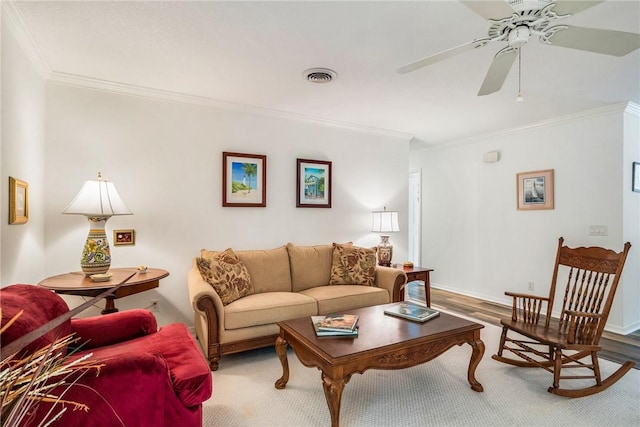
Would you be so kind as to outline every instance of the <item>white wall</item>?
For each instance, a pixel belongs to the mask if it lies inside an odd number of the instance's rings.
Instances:
[[[421,169],[423,174],[423,244],[422,265],[434,269],[432,282],[434,286],[502,303],[510,302],[503,295],[505,290],[528,291],[528,282],[534,282],[535,294],[547,295],[558,239],[562,235],[569,246],[606,246],[621,251],[624,241],[629,240],[634,244],[626,268],[637,272],[640,241],[637,230],[623,229],[623,197],[634,197],[637,213],[637,193],[631,194],[626,175],[631,169],[623,162],[624,128],[624,105],[601,109],[522,129],[455,142],[439,148],[411,151],[410,169]],[[516,206],[516,173],[544,169],[555,169],[555,209],[543,211],[517,211]],[[637,289],[637,280],[623,281],[623,289],[617,297],[608,327],[613,331],[626,332],[640,327],[637,291],[633,291],[635,298],[623,312],[623,297],[625,289]],[[608,237],[589,236],[589,225],[607,225]],[[497,163],[482,163],[483,152],[499,150],[501,158]]]
[[[0,197],[0,283],[34,283],[41,279],[44,273],[44,222],[43,211],[44,151],[45,135],[44,131],[45,113],[44,109],[45,85],[11,33],[5,20],[6,16],[2,13],[1,38],[1,98],[2,124],[0,146]],[[29,184],[29,219],[26,224],[8,225],[8,184],[9,176],[25,181]]]
[[[266,249],[292,242],[300,244],[319,244],[350,240],[360,245],[375,246],[380,237],[370,232],[371,211],[385,207],[400,211],[401,225],[406,224],[407,204],[408,141],[378,134],[182,103],[168,102],[52,84],[47,84],[45,170],[46,276],[79,269],[80,254],[88,229],[87,221],[82,217],[60,214],[86,179],[93,179],[99,170],[104,178],[114,182],[121,196],[134,215],[111,218],[107,224],[107,235],[112,240],[112,229],[136,229],[136,246],[111,246],[113,268],[143,264],[168,269],[171,276],[161,281],[159,289],[116,301],[118,308],[144,307],[157,297],[160,301],[160,322],[179,321],[192,322],[192,311],[187,297],[186,275],[192,259],[203,248]],[[222,151],[267,155],[267,208],[222,208]],[[296,158],[333,161],[333,197],[331,209],[296,208]],[[395,261],[406,260],[406,230],[393,237]]]

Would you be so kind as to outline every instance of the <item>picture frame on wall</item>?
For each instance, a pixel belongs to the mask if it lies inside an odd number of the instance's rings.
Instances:
[[[542,170],[518,173],[516,174],[517,197],[517,210],[545,210],[554,209],[554,169],[548,169]]]
[[[640,192],[640,162],[633,162],[632,171],[632,190],[635,192]]]
[[[296,207],[303,208],[331,208],[332,200],[332,161],[326,161],[303,159],[297,158],[297,165],[296,203]]]
[[[115,246],[130,245],[135,245],[135,230],[131,229],[125,230],[113,230],[113,241]]]
[[[28,222],[29,216],[29,200],[28,183],[24,181],[11,177],[9,177],[9,224],[23,224]]]
[[[266,174],[267,160],[266,155],[250,154],[227,152],[223,152],[223,182],[222,195],[223,199],[222,204],[223,207],[266,207]]]

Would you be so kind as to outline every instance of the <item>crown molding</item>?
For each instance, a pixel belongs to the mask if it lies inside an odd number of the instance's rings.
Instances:
[[[184,103],[208,107],[228,111],[232,111],[310,123],[314,124],[339,128],[359,132],[371,133],[408,141],[412,139],[413,135],[398,131],[338,121],[326,119],[280,110],[220,100],[213,98],[182,93],[93,78],[85,76],[54,71],[49,74],[48,83],[77,87],[106,92],[126,95],[168,102]]]
[[[425,146],[421,146],[417,143],[411,146],[413,150],[440,150],[456,146],[470,145],[479,141],[494,138],[509,136],[525,132],[546,128],[577,121],[580,121],[590,117],[598,117],[610,114],[619,114],[625,112],[640,114],[640,106],[632,102],[623,102],[608,105],[587,110],[529,124],[518,127],[500,130],[449,141],[434,145]]]
[[[632,114],[638,117],[640,117],[640,105],[635,103],[636,102],[629,102],[625,108],[625,112]]]
[[[22,14],[16,6],[14,0],[5,0],[0,2],[3,21],[14,36],[17,42],[27,57],[34,66],[41,79],[45,82],[51,76],[52,70],[43,55],[25,24]]]

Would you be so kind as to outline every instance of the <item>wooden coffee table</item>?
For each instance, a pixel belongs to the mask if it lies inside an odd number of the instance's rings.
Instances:
[[[280,332],[275,344],[275,348],[283,368],[283,375],[275,383],[276,389],[284,389],[289,379],[289,369],[287,357],[287,344],[292,347],[301,363],[308,367],[316,367],[322,372],[321,377],[325,395],[329,408],[332,427],[338,427],[342,392],[344,387],[355,372],[361,374],[369,369],[383,369],[388,370],[403,369],[424,363],[437,357],[455,345],[468,344],[473,348],[467,373],[467,377],[473,391],[483,392],[483,386],[475,379],[475,371],[483,356],[485,347],[480,338],[480,330],[483,325],[444,313],[438,317],[422,324],[386,315],[382,312],[389,305],[380,305],[347,311],[360,316],[358,338],[317,338],[309,317],[279,322]]]

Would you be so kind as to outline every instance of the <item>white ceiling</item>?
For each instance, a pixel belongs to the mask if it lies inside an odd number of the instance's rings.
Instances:
[[[516,104],[518,76],[517,61],[500,92],[480,98],[476,95],[495,53],[503,46],[490,45],[401,76],[395,69],[433,53],[486,36],[486,21],[463,4],[452,1],[336,1],[243,2],[239,1],[178,1],[169,2],[13,1],[18,23],[26,28],[51,73],[68,81],[90,78],[132,88],[149,88],[244,105],[271,114],[282,113],[404,133],[414,136],[414,143],[431,144],[526,125],[611,104],[630,101],[640,104],[640,49],[622,58],[540,44],[535,37],[522,49],[522,86],[525,102]],[[569,18],[567,24],[640,33],[640,0],[609,0]],[[330,84],[312,84],[303,79],[303,70],[314,67],[334,69],[340,76]]]

